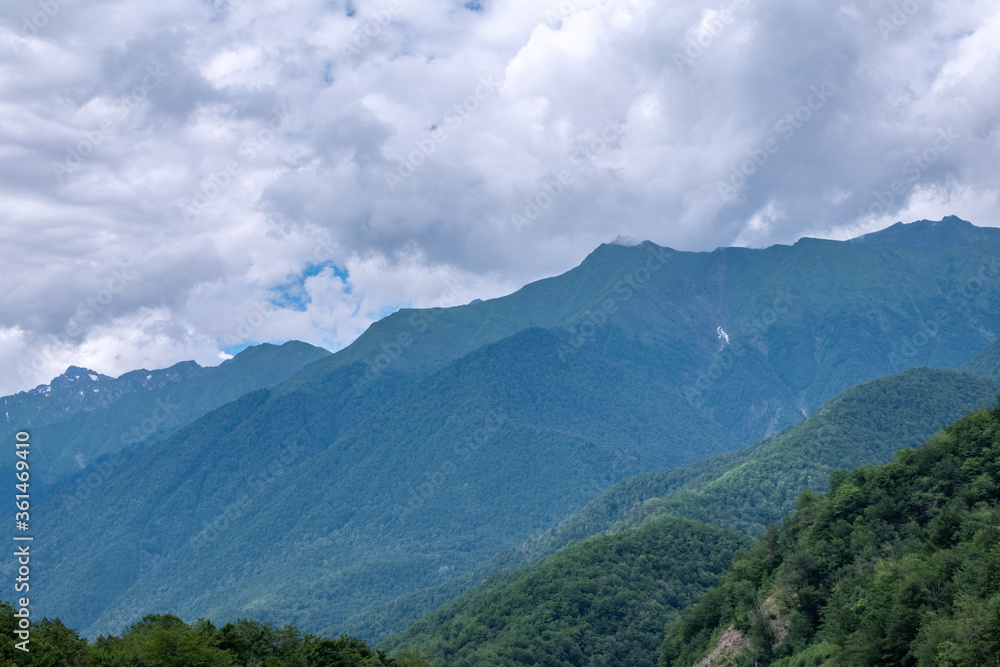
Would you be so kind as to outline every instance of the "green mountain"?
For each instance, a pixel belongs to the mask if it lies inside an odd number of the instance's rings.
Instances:
[[[18,430],[34,428],[61,421],[83,411],[93,411],[110,405],[127,395],[152,390],[189,377],[202,370],[198,364],[189,361],[176,364],[166,369],[149,371],[142,369],[123,374],[118,378],[113,378],[82,367],[71,366],[61,375],[55,378],[47,385],[40,385],[31,390],[0,398],[5,416],[0,424],[0,435],[5,437]]]
[[[64,620],[94,632],[128,621],[143,609],[163,606],[188,615],[209,601],[206,611],[219,618],[256,613],[326,630],[377,600],[395,597],[467,570],[578,509],[611,483],[642,470],[675,467],[736,446],[735,439],[692,407],[678,392],[582,351],[571,364],[558,363],[559,335],[531,329],[477,351],[407,389],[359,424],[329,424],[325,440],[306,440],[318,425],[269,431],[272,411],[300,406],[289,394],[258,392],[253,406],[242,400],[224,407],[210,422],[222,433],[208,433],[204,419],[164,446],[136,454],[107,487],[105,510],[115,521],[86,525],[45,524],[44,533],[55,536],[42,551],[74,556],[45,566],[59,586],[43,598],[70,601],[85,593],[88,602],[58,613]],[[342,381],[344,404],[327,415],[361,414],[354,406],[353,375]],[[83,561],[116,565],[100,578],[79,566]],[[264,472],[260,485],[248,491],[245,482],[258,466]],[[286,459],[283,474],[269,475],[267,461]],[[72,522],[73,508],[66,505],[50,512]],[[206,439],[224,435],[225,448],[205,447]],[[191,551],[213,554],[192,568]],[[111,530],[113,539],[96,540],[96,530]],[[254,426],[238,423],[246,410]],[[212,521],[229,510],[233,520]],[[274,545],[287,546],[276,559]],[[102,609],[100,617],[82,614]]]
[[[968,373],[1000,382],[1000,341],[997,341],[983,352],[962,365],[961,370]]]
[[[161,371],[133,371],[113,380],[73,366],[50,385],[2,399],[18,406],[15,411],[31,433],[36,482],[52,484],[71,476],[91,473],[90,464],[134,445],[158,441],[205,414],[249,392],[274,386],[287,379],[308,364],[329,355],[327,350],[293,340],[280,346],[267,344],[250,347],[216,367],[201,367],[193,362],[185,362]],[[7,459],[0,468],[9,468],[14,463]],[[31,412],[31,418],[24,418],[24,412]]]
[[[1000,385],[951,370],[912,369],[901,374],[863,383],[828,402],[813,416],[756,445],[667,472],[639,475],[616,484],[580,511],[553,528],[500,555],[463,580],[466,587],[494,573],[517,570],[556,550],[559,562],[577,559],[575,546],[585,543],[601,544],[609,560],[628,553],[618,561],[630,567],[638,566],[645,551],[620,546],[632,542],[635,531],[653,531],[678,516],[696,519],[701,531],[710,525],[754,535],[792,511],[804,489],[825,490],[831,471],[888,461],[896,450],[920,444],[946,423],[996,400]],[[462,632],[453,630],[457,618],[467,627],[484,625],[495,609],[483,607],[481,601],[508,598],[524,573],[534,571],[533,566],[482,583],[379,645],[387,650],[416,645],[446,664],[461,652],[454,642]],[[376,628],[397,629],[445,598],[456,596],[463,589],[453,583],[369,611],[347,627],[354,631],[371,631]],[[509,630],[493,629],[485,635],[463,636],[459,644],[470,653],[493,651],[514,641]],[[547,611],[547,634],[574,642],[582,619],[567,618]],[[520,616],[533,618],[548,608],[536,598],[520,596],[525,606],[505,617],[516,628]],[[646,660],[619,664],[653,664],[660,639],[643,634],[647,643],[632,642],[637,652],[645,651]],[[587,653],[561,658],[574,665],[591,664]],[[592,628],[590,640],[600,642],[617,636],[618,628],[610,635]],[[621,593],[641,599],[650,592],[641,587]],[[669,562],[660,579],[687,578],[670,570]],[[537,582],[532,585],[544,589],[561,586],[560,581]],[[579,594],[587,605],[595,591]],[[534,664],[511,660],[508,664]],[[599,542],[590,536],[601,533]]]
[[[724,581],[669,627],[660,659],[660,665],[831,665],[990,665],[1000,658],[1000,405],[971,414],[948,427],[918,450],[905,449],[890,463],[834,473],[826,496],[804,493],[796,511],[779,530],[766,534],[752,551],[735,560]]]
[[[380,647],[390,651],[409,646],[434,657],[432,664],[459,667],[507,665],[628,665],[632,667],[656,667],[655,649],[661,642],[664,627],[715,583],[736,551],[748,547],[750,541],[732,532],[673,517],[665,517],[626,533],[596,536],[580,540],[524,570],[496,579],[467,596],[444,605]]]
[[[848,243],[805,239],[792,246],[687,253],[646,244],[601,246],[578,267],[502,298],[453,308],[399,311],[375,324],[346,349],[315,361],[273,389],[253,392],[204,415],[155,447],[127,451],[94,480],[79,479],[38,515],[45,609],[89,633],[118,631],[153,610],[225,619],[252,615],[332,634],[373,608],[463,577],[495,556],[556,524],[622,478],[680,466],[773,435],[854,384],[920,364],[956,367],[983,350],[1000,327],[1000,298],[990,261],[1000,247],[996,233],[955,220],[911,225]],[[935,249],[917,241],[943,232],[966,240]]]

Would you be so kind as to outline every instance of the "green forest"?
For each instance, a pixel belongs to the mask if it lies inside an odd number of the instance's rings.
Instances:
[[[948,426],[918,450],[904,449],[889,463],[833,473],[827,495],[804,492],[794,513],[779,530],[770,528],[751,551],[738,557],[720,583],[670,626],[661,653],[660,666],[691,666],[710,653],[712,665],[795,667],[826,665],[906,665],[952,667],[1000,664],[1000,404],[973,413]]]
[[[488,667],[496,665],[621,665],[653,667],[665,624],[700,597],[716,581],[736,551],[749,545],[747,539],[729,531],[670,516],[621,535],[602,535],[579,541],[524,570],[496,578],[472,594],[447,604],[384,644],[391,650],[415,645],[432,657],[432,664],[462,667]]]
[[[27,653],[15,647],[14,631],[17,626],[13,606],[0,602],[0,666],[5,667],[346,667],[425,667],[430,664],[415,651],[405,651],[392,658],[370,647],[362,640],[346,636],[333,639],[305,634],[289,624],[277,629],[269,623],[241,620],[218,627],[203,618],[189,625],[173,614],[149,615],[128,627],[120,636],[102,636],[91,643],[58,620],[45,619],[32,626]]]

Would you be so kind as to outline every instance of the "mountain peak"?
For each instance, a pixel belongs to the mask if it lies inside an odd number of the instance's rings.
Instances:
[[[38,394],[47,394],[54,390],[59,390],[76,386],[81,384],[111,380],[114,379],[87,368],[71,365],[67,369],[64,373],[56,377],[47,385],[40,385],[27,393]]]
[[[938,221],[921,220],[906,224],[899,222],[884,229],[854,238],[850,242],[874,244],[897,247],[920,252],[930,252],[966,246],[984,242],[1000,242],[1000,229],[988,227],[978,227],[967,221],[952,215]]]

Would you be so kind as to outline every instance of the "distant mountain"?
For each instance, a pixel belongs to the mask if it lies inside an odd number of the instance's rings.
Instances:
[[[532,537],[517,548],[499,555],[465,579],[466,586],[493,574],[518,570],[557,550],[561,559],[574,560],[572,548],[565,545],[603,533],[602,548],[614,552],[630,541],[632,532],[678,516],[752,535],[760,535],[767,523],[777,521],[792,511],[803,490],[826,491],[829,475],[835,470],[888,461],[898,449],[919,445],[946,423],[996,400],[1000,385],[951,370],[912,369],[901,374],[875,380],[850,389],[823,406],[815,415],[756,445],[667,472],[645,474],[619,482],[581,510],[546,533]],[[373,635],[410,623],[423,611],[429,614],[405,631],[386,640],[381,647],[391,651],[406,646],[424,647],[443,660],[452,643],[439,643],[439,637],[448,636],[453,617],[471,625],[485,623],[481,616],[490,612],[479,601],[509,595],[505,589],[520,577],[520,572],[482,584],[431,614],[436,602],[456,596],[462,589],[454,584],[414,594],[399,602],[373,609],[346,626],[350,631]],[[476,650],[489,654],[485,647],[511,641],[511,636],[493,629],[492,639],[475,642]],[[563,633],[564,624],[577,621],[549,616],[549,631]],[[640,562],[643,552],[632,549],[622,563]],[[654,663],[659,639],[646,645],[647,657]],[[593,589],[580,597],[585,605],[592,604]],[[659,576],[668,580],[678,575],[667,568]]]
[[[297,372],[304,366],[329,354],[327,350],[293,340],[280,346],[267,344],[250,347],[216,367],[203,368],[192,362],[185,362],[161,371],[132,371],[115,379],[73,366],[49,385],[0,400],[16,405],[22,413],[33,409],[33,416],[24,420],[32,434],[36,482],[51,484],[84,471],[98,459],[139,443],[160,440],[204,414],[251,391],[274,386]],[[12,461],[4,461],[0,469],[13,465]]]
[[[752,551],[735,562],[722,583],[668,628],[659,662],[663,667],[742,665],[989,665],[1000,657],[1000,589],[996,578],[1000,542],[1000,410],[999,406],[974,413],[947,427],[918,450],[902,450],[890,464],[837,472],[830,478],[828,495],[805,494],[781,530],[766,534]]]
[[[66,372],[55,378],[51,381],[49,385],[40,385],[33,389],[26,392],[29,395],[39,395],[50,394],[54,390],[58,392],[61,390],[72,388],[91,383],[111,381],[115,379],[85,368],[74,366],[69,366]]]
[[[120,629],[152,608],[223,619],[246,615],[295,622],[306,631],[333,632],[368,611],[472,572],[488,560],[577,511],[606,487],[635,474],[661,471],[742,446],[781,430],[856,383],[922,364],[956,367],[988,347],[1000,328],[1000,278],[991,267],[1000,245],[986,239],[921,251],[919,237],[941,231],[917,224],[903,227],[913,242],[836,242],[811,239],[761,250],[727,248],[708,253],[678,252],[649,243],[601,245],[577,269],[530,285],[509,296],[452,308],[399,311],[375,324],[346,349],[316,361],[272,389],[248,394],[190,423],[156,448],[129,452],[103,473],[100,497],[92,496],[82,479],[42,513],[45,523],[45,611],[91,633]],[[968,225],[947,219],[937,226]]]
[[[65,373],[55,378],[48,385],[40,385],[31,390],[0,398],[4,413],[0,434],[6,436],[18,430],[47,425],[67,418],[80,412],[96,410],[110,405],[127,395],[139,392],[149,391],[186,378],[203,370],[194,362],[183,362],[166,369],[152,371],[140,370],[129,372],[118,378],[113,378],[85,368],[70,366]]]

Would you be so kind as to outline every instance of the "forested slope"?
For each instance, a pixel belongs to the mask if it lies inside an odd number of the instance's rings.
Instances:
[[[710,655],[706,665],[893,665],[948,666],[994,665],[1000,660],[1000,405],[973,413],[947,427],[918,450],[903,450],[888,464],[832,474],[827,495],[804,493],[796,510],[779,531],[768,532],[751,552],[736,560],[722,583],[672,625],[665,640],[660,665],[687,667]]]

